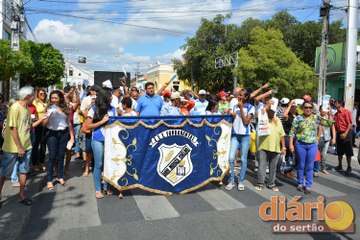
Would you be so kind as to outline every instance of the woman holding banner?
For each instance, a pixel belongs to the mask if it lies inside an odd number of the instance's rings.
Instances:
[[[111,106],[111,92],[107,89],[101,88],[98,92],[95,102],[95,106],[89,110],[85,124],[87,129],[93,131],[91,145],[93,151],[95,164],[93,174],[95,190],[95,196],[98,200],[104,198],[101,189],[101,176],[103,168],[104,158],[104,141],[103,128],[109,119],[109,116],[116,116],[117,114],[115,108]],[[108,187],[107,183],[105,181],[103,188],[106,195],[112,195],[112,191]]]

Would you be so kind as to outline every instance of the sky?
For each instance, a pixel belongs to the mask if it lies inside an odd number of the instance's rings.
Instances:
[[[157,62],[169,64],[173,58],[180,58],[184,52],[181,48],[186,42],[187,38],[193,37],[201,22],[201,18],[212,19],[218,14],[225,14],[232,13],[232,18],[226,22],[241,25],[241,22],[250,17],[265,20],[282,10],[286,10],[300,22],[319,20],[319,9],[322,4],[322,0],[198,0],[71,0],[23,0],[27,22],[31,29],[28,34],[28,39],[43,43],[50,43],[62,52],[65,58],[72,63],[89,71],[122,71],[123,67],[133,75],[134,70],[138,65],[140,73],[144,74],[149,66]],[[333,7],[331,11],[330,21],[341,19],[346,25],[347,17],[344,9],[347,5],[347,0],[331,0]],[[77,64],[78,55],[87,58],[87,64]]]

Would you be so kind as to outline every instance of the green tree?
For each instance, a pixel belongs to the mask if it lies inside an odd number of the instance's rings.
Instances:
[[[239,84],[252,88],[256,88],[267,82],[271,84],[272,88],[279,90],[277,97],[281,97],[285,96],[291,98],[296,98],[306,93],[316,96],[316,87],[317,80],[314,76],[313,71],[308,65],[297,58],[290,48],[286,47],[282,33],[278,30],[270,29],[266,30],[256,26],[250,34],[250,42],[248,46],[239,50],[239,59],[241,59],[238,68]]]
[[[26,56],[20,51],[16,51],[12,50],[10,45],[10,41],[6,40],[0,40],[0,80],[3,81],[7,81],[17,73],[21,73],[28,70],[28,69],[32,68],[32,62],[30,58]]]
[[[63,57],[59,50],[55,49],[51,44],[36,43],[32,41],[21,41],[21,51],[27,56],[32,59],[33,64],[33,68],[26,71],[21,75],[21,85],[29,85],[41,87],[45,87],[56,84],[60,82],[61,78],[64,74],[64,69],[65,67]]]
[[[215,58],[226,54],[225,42],[228,41],[227,36],[235,29],[235,25],[231,25],[228,29],[224,22],[229,16],[218,15],[211,21],[202,18],[201,25],[193,38],[188,38],[186,44],[181,48],[186,51],[183,56],[184,60],[173,59],[174,68],[177,72],[180,79],[185,79],[189,82],[191,78],[191,72],[192,70],[196,85],[200,88],[203,88],[209,91],[218,91],[218,89],[228,89],[229,83],[231,87],[232,77],[231,68],[215,69]]]

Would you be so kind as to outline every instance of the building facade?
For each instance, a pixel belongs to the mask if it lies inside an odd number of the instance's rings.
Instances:
[[[340,100],[344,99],[344,89],[346,74],[346,42],[333,44],[328,45],[327,52],[327,59],[326,82],[326,93],[336,99]],[[360,66],[358,62],[356,70],[355,91],[355,97],[354,101],[358,103],[360,102]],[[319,76],[320,57],[321,49],[319,46],[316,50],[315,75]],[[360,41],[358,39],[358,45],[360,45]]]
[[[158,90],[176,74],[175,69],[174,71],[173,65],[169,64],[162,64],[156,61],[155,65],[149,65],[147,69],[147,73],[146,73],[148,81],[150,81],[154,83],[156,91]],[[181,91],[185,89],[189,89],[190,87],[185,84],[185,82],[180,80],[176,78],[175,80],[171,82],[167,89],[171,89],[173,91]]]

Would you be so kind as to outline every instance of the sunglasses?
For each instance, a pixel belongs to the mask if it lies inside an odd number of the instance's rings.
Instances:
[[[304,107],[304,109],[313,109],[313,107]]]
[[[45,95],[45,93],[39,93],[39,95]]]

